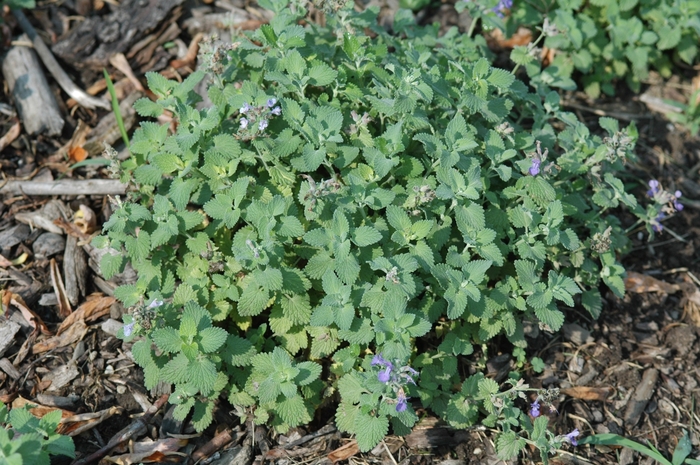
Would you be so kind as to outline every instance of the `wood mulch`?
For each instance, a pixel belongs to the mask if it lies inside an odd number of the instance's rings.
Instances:
[[[126,126],[131,130],[139,123],[131,107],[136,99],[150,94],[145,87],[145,72],[158,72],[172,79],[182,79],[194,70],[199,45],[214,34],[229,41],[231,28],[254,29],[270,17],[254,4],[239,0],[188,2],[181,0],[76,0],[72,2],[39,1],[37,9],[17,16],[5,11],[3,73],[6,81],[0,105],[0,196],[0,274],[3,312],[0,316],[0,400],[16,408],[30,402],[37,417],[59,407],[64,413],[60,431],[75,438],[79,463],[265,463],[386,463],[497,464],[490,430],[479,428],[467,431],[452,431],[422,411],[422,421],[408,437],[389,437],[370,453],[360,454],[354,441],[336,431],[330,418],[317,418],[308,430],[298,428],[278,437],[265,427],[242,423],[230,405],[221,401],[212,426],[198,436],[189,424],[175,421],[167,401],[167,385],[148,393],[143,387],[143,373],[130,356],[130,345],[116,338],[124,309],[112,296],[119,279],[104,280],[97,266],[101,252],[89,244],[111,211],[110,197],[125,192],[103,164],[89,164],[100,158],[105,144],[114,145],[122,159],[127,156],[106,94],[102,68],[107,69],[116,88]],[[578,428],[584,435],[612,432],[652,444],[669,457],[684,431],[689,431],[696,457],[700,452],[695,398],[700,380],[700,253],[695,246],[700,238],[700,139],[663,119],[663,98],[682,100],[690,95],[689,76],[649,83],[644,96],[626,96],[593,102],[578,94],[566,95],[565,104],[594,128],[599,115],[609,115],[636,123],[639,129],[638,160],[630,163],[630,183],[640,185],[653,177],[669,188],[682,190],[686,209],[666,224],[666,231],[650,244],[644,232],[633,232],[633,251],[626,256],[628,294],[623,300],[606,294],[604,312],[596,322],[580,310],[568,310],[568,324],[556,335],[532,328],[532,356],[539,356],[547,365],[543,373],[524,372],[533,387],[561,389],[550,427],[559,434]],[[552,463],[652,463],[628,449],[578,447],[560,451]],[[496,339],[480,354],[492,377],[505,372],[513,365],[506,342]],[[466,27],[469,19],[456,14],[449,3],[418,13],[421,21]],[[380,0],[384,18],[391,18],[396,7],[393,1]],[[538,464],[536,452],[528,449],[518,461]],[[21,81],[23,65],[32,72],[29,82]],[[509,46],[496,37],[494,46]],[[59,59],[46,62],[46,54]]]

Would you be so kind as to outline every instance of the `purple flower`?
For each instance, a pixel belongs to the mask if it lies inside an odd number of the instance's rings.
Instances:
[[[650,189],[651,190],[647,191],[647,196],[650,197],[654,197],[655,194],[659,192],[659,182],[656,180],[650,180],[648,183],[649,187],[650,185]]]
[[[258,127],[260,131],[264,131],[268,126],[268,121],[264,119],[262,119],[259,123]]]
[[[246,129],[249,123],[249,121],[245,118],[241,118],[240,123],[240,128],[242,129]]]
[[[513,0],[499,0],[498,4],[493,8],[492,7],[492,11],[502,18],[504,17],[503,10],[506,10],[511,8],[513,3]]]
[[[536,176],[540,171],[540,166],[541,162],[542,161],[537,158],[533,158],[532,161],[531,167],[529,169],[529,174],[533,176]]]
[[[540,416],[540,406],[539,399],[538,399],[533,403],[531,405],[530,412],[529,412],[532,417],[536,418]]]
[[[251,108],[247,102],[244,102],[243,106],[239,109],[239,113],[244,114],[248,112]]]
[[[271,114],[278,116],[281,114],[281,108],[278,106],[271,110]]]
[[[381,354],[376,354],[373,358],[370,366],[374,366],[379,365],[385,367],[392,367],[393,365],[389,362],[383,358]]]
[[[663,230],[663,226],[660,222],[667,216],[662,212],[651,222],[652,224],[652,229],[656,232],[660,232]]]
[[[267,104],[268,108],[271,108],[276,104],[277,100],[276,98],[271,98],[267,100]]]
[[[132,335],[135,323],[136,322],[130,322],[132,323],[125,324],[123,327],[123,333],[125,337],[128,337]]]
[[[162,300],[158,300],[156,299],[149,304],[148,307],[150,309],[156,308],[162,306],[164,302]]]
[[[681,197],[682,195],[681,191],[677,190],[674,194],[673,203],[674,208],[678,211],[682,211],[684,207],[677,199]]]
[[[378,375],[378,380],[383,383],[388,383],[391,377],[392,366],[387,366],[385,370],[379,372]]]
[[[407,400],[409,399],[405,394],[403,390],[404,389],[400,389],[397,395],[397,400],[398,402],[396,406],[396,411],[398,412],[402,412],[406,410],[408,406]]]
[[[573,446],[577,446],[578,444],[577,440],[576,439],[580,434],[579,430],[578,429],[574,429],[573,431],[565,435],[565,437]]]

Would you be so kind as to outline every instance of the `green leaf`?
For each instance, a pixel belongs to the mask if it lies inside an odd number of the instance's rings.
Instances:
[[[338,382],[338,390],[343,402],[347,402],[356,403],[360,402],[361,396],[366,391],[358,373],[353,371],[343,376]]]
[[[219,349],[226,341],[228,337],[227,331],[222,328],[215,327],[204,328],[199,334],[200,340],[199,346],[204,353],[210,353]]]
[[[500,434],[496,442],[496,448],[498,459],[509,461],[515,458],[524,447],[525,447],[526,443],[524,439],[517,436],[515,432],[511,431],[507,431]]]
[[[216,368],[213,362],[201,356],[196,359],[190,361],[189,368],[189,382],[205,396],[210,394],[214,386],[217,379],[217,375]]]
[[[508,89],[512,84],[515,80],[515,76],[509,71],[502,69],[496,68],[492,68],[491,73],[487,79],[488,82],[493,85],[502,89]]]
[[[163,381],[177,384],[184,383],[190,380],[191,375],[190,371],[190,361],[184,353],[178,353],[175,357],[165,364],[165,366],[159,371]]]
[[[270,298],[269,292],[251,280],[248,280],[248,284],[242,292],[238,305],[238,310],[241,316],[255,316],[261,313],[268,306],[268,302]]]
[[[213,420],[214,400],[209,400],[205,402],[196,401],[192,417],[192,424],[197,432],[202,432],[210,425]]]
[[[304,386],[309,384],[315,380],[318,379],[321,373],[321,366],[314,362],[301,362],[296,365],[296,367],[299,371],[299,373],[294,380],[296,384],[300,386]]]
[[[555,332],[559,330],[563,324],[564,320],[564,316],[562,312],[550,306],[543,308],[535,308],[535,313],[539,320],[543,323],[549,326],[551,330]]]
[[[368,246],[380,241],[382,238],[381,234],[376,228],[369,226],[360,226],[353,231],[353,241],[357,246],[362,247]]]
[[[280,417],[288,426],[293,427],[304,424],[306,424],[311,421],[311,418],[308,407],[301,396],[298,395],[293,397],[286,397],[281,401],[277,403],[276,410]]]
[[[327,65],[323,63],[319,63],[314,65],[309,69],[308,74],[309,80],[309,84],[316,86],[325,86],[333,82],[337,76],[337,72]]]
[[[162,105],[147,98],[139,98],[134,104],[134,110],[140,115],[138,116],[157,118],[163,113],[164,109]]]
[[[171,327],[166,327],[164,328],[159,328],[154,330],[151,336],[156,346],[166,354],[180,352],[182,349],[183,342],[177,330]]]
[[[405,232],[409,233],[412,223],[407,213],[400,207],[393,205],[389,205],[386,209],[387,220],[392,227],[399,231]]]
[[[361,452],[367,452],[372,449],[384,439],[388,432],[389,422],[385,416],[376,417],[370,414],[359,412],[355,418],[354,428],[356,435],[356,439]]]
[[[113,253],[109,251],[103,255],[100,261],[100,269],[105,279],[109,279],[119,273],[123,271],[127,261],[127,259],[124,255]]]

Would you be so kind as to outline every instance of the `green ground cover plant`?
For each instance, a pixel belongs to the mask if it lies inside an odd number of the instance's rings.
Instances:
[[[144,370],[146,388],[162,381],[175,385],[170,399],[178,419],[190,418],[199,432],[211,423],[214,406],[225,398],[240,413],[281,432],[310,422],[323,406],[334,405],[337,428],[355,435],[362,451],[370,450],[390,432],[406,434],[417,420],[414,407],[420,404],[459,429],[480,423],[501,429],[497,442],[499,455],[509,459],[530,442],[546,454],[566,442],[575,444],[578,431],[555,437],[534,405],[526,413],[527,393],[538,395],[535,404],[548,406],[552,392],[532,390],[513,372],[504,387],[478,373],[466,377],[461,362],[496,335],[508,340],[521,367],[526,364],[524,322],[557,332],[565,320],[564,307],[581,306],[596,318],[602,310],[600,285],[622,296],[624,269],[617,260],[629,243],[615,209],[628,208],[652,236],[665,218],[676,212],[679,196],[654,185],[646,207],[636,201],[619,177],[633,150],[637,129],[601,117],[602,136],[595,134],[559,105],[559,96],[542,80],[529,88],[510,71],[492,67],[484,38],[458,34],[456,28],[439,37],[437,26],[418,27],[410,10],[398,11],[391,34],[377,25],[377,9],[355,12],[351,5],[326,5],[327,24],[298,24],[307,14],[302,2],[262,0],[260,5],[276,12],[271,22],[226,44],[211,43],[202,60],[208,65],[178,84],[152,72],[146,77],[158,101],[138,100],[136,110],[146,118],[170,112],[178,128],[144,121],[130,142],[131,157],[117,168],[122,180],[133,185],[128,197],[115,200],[116,207],[95,245],[111,248],[100,263],[107,278],[131,265],[139,274],[136,283],[120,286],[115,294],[129,310],[121,336],[135,342],[131,353]],[[207,78],[210,106],[197,110],[196,84]]]
[[[31,414],[28,406],[21,408],[15,408],[9,411],[4,404],[0,402],[0,465],[50,465],[50,456],[66,456],[75,459],[75,449],[72,438],[58,434],[56,430],[61,418],[61,410],[55,410],[38,419]]]
[[[616,95],[616,82],[623,81],[636,93],[640,92],[642,82],[648,79],[649,71],[654,69],[667,79],[683,64],[688,69],[700,62],[698,47],[700,41],[700,0],[595,0],[591,1],[573,0],[533,0],[529,1],[500,1],[495,7],[487,2],[457,1],[457,10],[468,9],[472,16],[483,21],[485,28],[501,27],[509,37],[521,26],[547,29],[549,33],[540,45],[556,50],[554,60],[541,70],[534,59],[526,69],[531,78],[545,81],[549,86],[569,90],[581,89],[594,99],[603,94]],[[493,8],[501,15],[490,14]]]

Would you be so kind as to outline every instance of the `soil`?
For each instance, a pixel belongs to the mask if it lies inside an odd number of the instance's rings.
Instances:
[[[330,427],[331,415],[316,419],[309,431],[296,429],[286,436],[275,437],[264,427],[250,429],[222,400],[212,426],[199,437],[189,425],[173,421],[168,405],[154,413],[148,409],[162,400],[166,387],[147,392],[143,387],[143,373],[129,356],[130,345],[115,337],[123,308],[113,300],[103,300],[113,287],[99,280],[93,269],[72,308],[83,308],[80,330],[68,330],[51,339],[63,320],[54,300],[57,287],[50,268],[63,272],[68,248],[64,227],[59,237],[46,237],[43,228],[26,228],[24,215],[47,211],[47,196],[5,195],[0,206],[0,276],[2,280],[4,317],[0,317],[0,328],[15,328],[12,341],[3,348],[4,333],[0,331],[0,400],[6,403],[28,402],[65,409],[64,416],[73,416],[71,429],[85,428],[74,437],[79,460],[102,449],[126,427],[139,432],[117,447],[107,447],[104,453],[116,463],[136,463],[156,460],[186,463],[184,458],[200,452],[199,458],[222,464],[241,447],[250,461],[261,463],[264,456],[283,465],[294,462],[330,463],[336,457],[353,463],[496,464],[492,431],[483,428],[457,432],[429,423],[405,438],[391,437],[369,454],[353,453],[351,441]],[[686,209],[664,223],[664,232],[651,242],[644,231],[632,231],[630,249],[622,261],[628,271],[639,273],[637,286],[628,278],[629,291],[623,300],[606,293],[602,315],[595,321],[582,309],[567,310],[567,326],[555,335],[533,328],[529,356],[539,356],[546,364],[541,374],[526,366],[524,377],[532,387],[561,390],[549,415],[552,429],[561,435],[577,428],[585,435],[613,432],[655,447],[669,458],[685,431],[689,432],[694,457],[700,456],[700,439],[695,401],[699,388],[700,320],[700,237],[700,140],[648,108],[639,97],[620,88],[619,97],[592,101],[577,93],[565,96],[566,104],[594,129],[601,114],[636,122],[640,134],[636,160],[629,160],[629,184],[641,185],[654,178],[669,190],[681,189]],[[144,84],[147,70],[184,77],[195,63],[185,55],[188,47],[196,43],[196,28],[186,22],[197,12],[221,13],[233,10],[243,28],[254,28],[267,18],[255,5],[235,0],[199,5],[173,1],[174,15],[145,32],[142,43],[123,50],[138,80]],[[107,178],[105,168],[92,165],[69,171],[65,146],[82,120],[93,128],[111,113],[74,107],[49,75],[50,84],[67,123],[61,135],[55,137],[20,134],[1,152],[0,164],[7,179]],[[59,41],[75,26],[68,18],[79,11],[91,19],[106,16],[111,6],[96,2],[43,3],[28,17],[46,41]],[[560,451],[550,463],[653,463],[630,449],[581,446]],[[110,207],[105,195],[54,197],[74,213],[82,205],[95,215],[96,222],[73,231],[73,236],[89,235],[100,228]],[[468,18],[458,15],[448,2],[417,14],[422,22],[467,28]],[[649,95],[681,99],[689,96],[684,75],[665,82],[652,76],[644,90]],[[508,344],[496,338],[480,356],[486,358],[493,375],[511,363]],[[73,68],[68,60],[61,63],[84,88],[100,82],[97,68]],[[17,120],[8,104],[2,104],[0,134],[7,134]],[[108,65],[115,79],[128,95],[135,84]],[[541,459],[534,450],[526,450],[515,463],[541,463]],[[44,334],[30,323],[32,310],[45,324]],[[382,1],[385,19],[396,10],[392,0]],[[4,33],[20,31],[10,16]],[[430,448],[426,438],[432,434],[442,445]],[[149,443],[167,438],[167,433],[178,435],[175,442]],[[620,210],[619,218],[628,226],[633,221]],[[140,53],[151,47],[150,56]],[[54,463],[71,463],[58,458]]]

